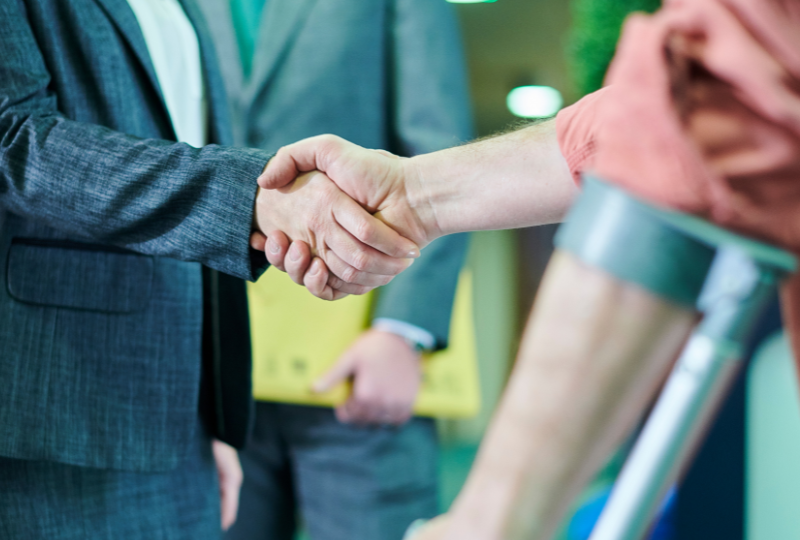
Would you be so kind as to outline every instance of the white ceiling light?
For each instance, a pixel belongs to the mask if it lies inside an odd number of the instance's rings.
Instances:
[[[554,88],[546,86],[522,86],[513,89],[507,96],[507,108],[516,116],[526,118],[542,118],[552,116],[558,112],[563,106],[563,99],[559,91]]]

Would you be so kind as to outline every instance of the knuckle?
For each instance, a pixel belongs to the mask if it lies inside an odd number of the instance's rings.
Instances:
[[[318,146],[319,152],[322,156],[330,157],[334,155],[340,146],[340,138],[331,134],[326,134],[319,136]]]
[[[368,267],[369,259],[370,259],[369,255],[362,247],[358,246],[355,251],[352,255],[352,266],[359,270],[364,271]]]
[[[287,155],[288,151],[285,146],[280,148],[279,148],[268,164],[268,165],[274,167],[276,163],[282,162],[288,157]]]
[[[341,278],[344,282],[348,283],[352,283],[359,277],[359,272],[355,268],[347,266],[341,273]]]
[[[339,144],[340,138],[335,135],[329,133],[327,134],[323,134],[319,136],[320,143],[326,147],[326,149],[333,149]]]
[[[380,398],[370,389],[362,389],[354,397],[356,402],[361,406],[370,408],[375,407],[378,403]]]
[[[354,227],[354,234],[357,238],[363,242],[368,243],[373,241],[376,234],[375,228],[372,223],[364,219],[359,219]]]
[[[321,230],[325,224],[325,220],[320,212],[311,212],[307,217],[306,221],[308,229],[315,232]],[[323,202],[324,205],[327,204]]]
[[[350,285],[346,287],[342,287],[341,289],[349,294],[357,295],[361,295],[365,294],[373,289],[373,287],[357,285]]]
[[[329,276],[327,284],[333,289],[341,289],[345,284],[345,282],[337,276],[331,273]]]

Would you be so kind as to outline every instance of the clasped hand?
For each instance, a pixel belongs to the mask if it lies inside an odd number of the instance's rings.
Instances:
[[[282,148],[270,162],[258,180],[259,190],[256,201],[256,229],[251,238],[251,247],[264,251],[270,264],[288,273],[295,282],[306,286],[314,295],[327,300],[337,299],[350,294],[364,294],[375,287],[384,285],[409,266],[419,254],[419,250],[439,235],[431,207],[425,198],[421,180],[408,165],[408,160],[380,150],[367,150],[330,134],[304,140]]]

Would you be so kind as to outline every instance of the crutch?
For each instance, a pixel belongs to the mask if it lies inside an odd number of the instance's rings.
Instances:
[[[586,175],[582,192],[556,236],[556,246],[588,265],[678,305],[697,310],[702,318],[687,342],[635,444],[596,526],[589,540],[640,540],[649,528],[654,513],[668,489],[678,478],[712,420],[717,406],[726,394],[741,364],[742,352],[763,311],[781,279],[796,270],[796,259],[785,251],[730,232],[695,217],[654,207],[599,179]],[[416,522],[406,537],[410,538],[422,525]]]
[[[669,488],[678,480],[707,430],[741,366],[743,352],[768,302],[780,281],[796,269],[796,259],[785,251],[735,234],[688,215],[658,209],[596,179],[587,177],[584,191],[558,233],[555,244],[585,262],[628,282],[632,282],[668,300],[687,306],[695,306],[702,318],[689,338],[628,457],[609,499],[589,540],[640,540],[651,526],[654,514]]]

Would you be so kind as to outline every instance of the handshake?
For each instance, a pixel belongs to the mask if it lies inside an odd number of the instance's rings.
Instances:
[[[402,158],[381,150],[368,150],[331,135],[313,137],[282,148],[259,176],[251,247],[265,253],[269,262],[320,298],[332,300],[351,294],[362,294],[389,281],[412,264],[422,248],[440,236],[458,232],[531,226],[561,221],[577,190],[557,140],[554,121],[550,120],[500,136],[412,158]]]
[[[364,294],[375,287],[384,285],[412,264],[420,249],[444,233],[436,219],[435,209],[426,191],[424,181],[411,160],[380,150],[365,149],[332,135],[324,135],[304,140],[281,149],[269,163],[258,180],[254,229],[250,243],[253,248],[264,252],[272,265],[288,273],[295,282],[306,286],[313,295],[333,301],[349,294]]]

